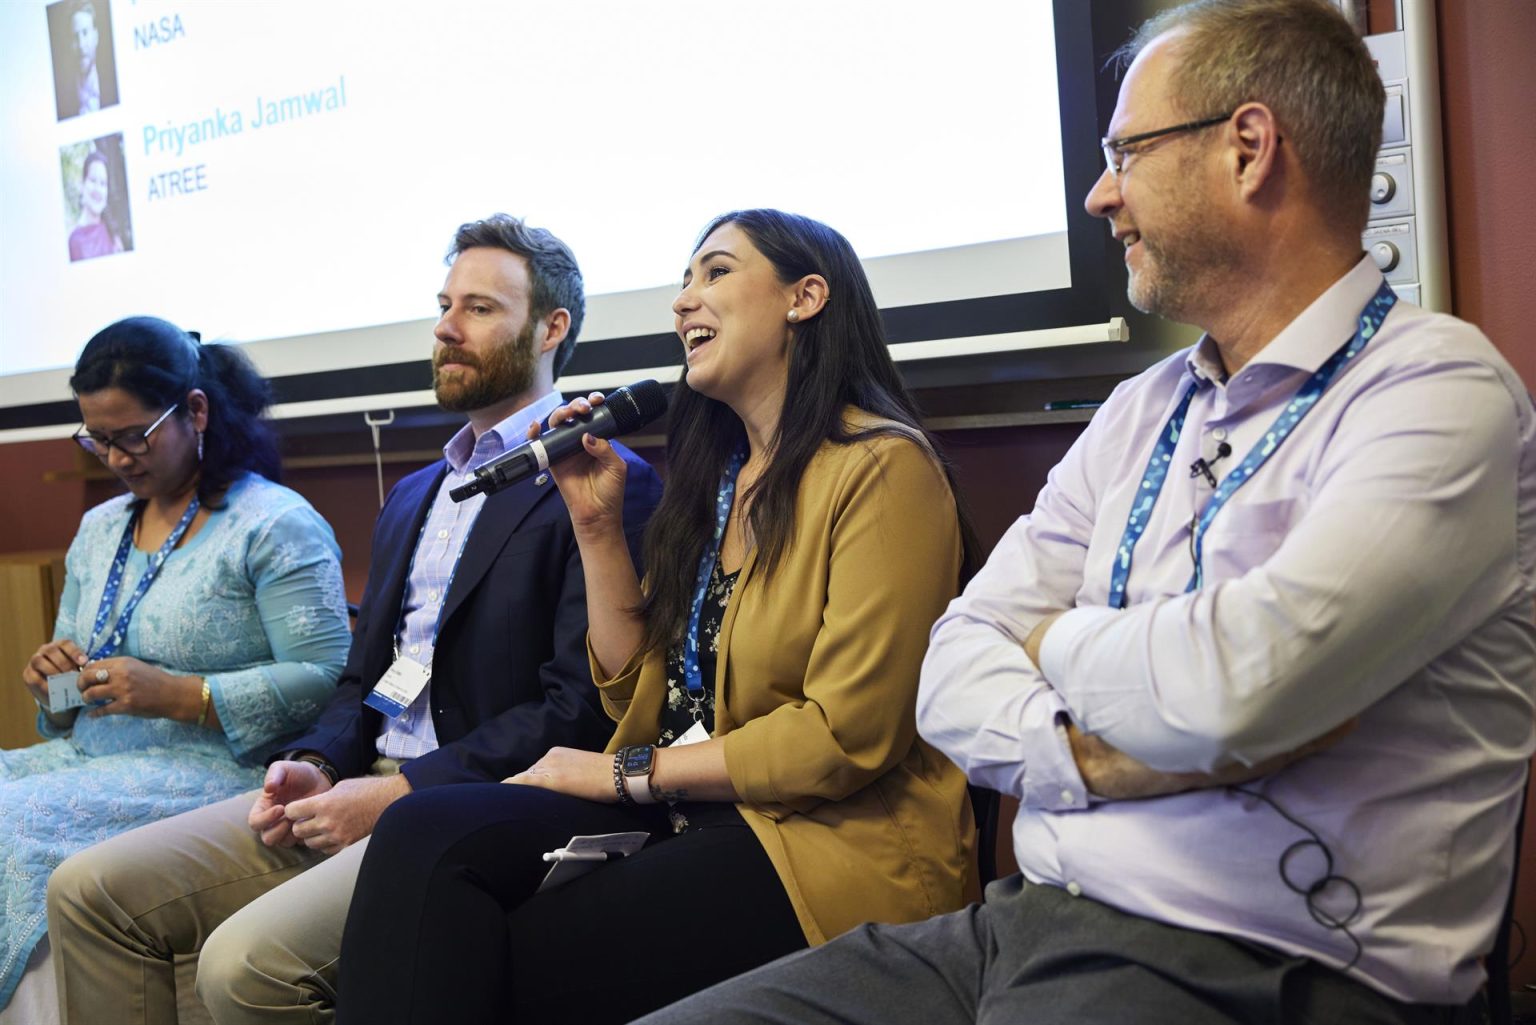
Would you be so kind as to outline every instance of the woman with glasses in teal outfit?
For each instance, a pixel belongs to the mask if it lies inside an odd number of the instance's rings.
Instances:
[[[276,483],[278,460],[273,435],[263,419],[269,386],[233,346],[205,345],[167,321],[139,316],[110,325],[86,344],[71,380],[83,421],[74,441],[100,459],[129,492],[86,512],[66,558],[66,579],[53,638],[21,668],[21,683],[38,702],[41,745],[0,753],[0,1007],[0,1022],[51,1020],[53,975],[44,965],[46,877],[63,858],[111,835],[258,787],[265,756],[307,725],[323,706],[341,670],[349,640],[338,548],[329,526],[300,496]]]

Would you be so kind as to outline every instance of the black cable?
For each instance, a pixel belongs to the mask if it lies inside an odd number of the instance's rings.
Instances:
[[[1294,826],[1307,834],[1308,838],[1296,841],[1285,848],[1278,859],[1278,872],[1283,883],[1295,893],[1303,897],[1308,911],[1314,921],[1326,929],[1342,932],[1354,946],[1354,954],[1341,970],[1347,971],[1356,965],[1363,953],[1362,943],[1347,926],[1361,914],[1363,899],[1360,889],[1354,881],[1334,872],[1334,858],[1328,846],[1314,830],[1289,813],[1269,796],[1233,785],[1230,790],[1261,801]],[[1290,861],[1294,855],[1309,847],[1315,847],[1323,854],[1325,873],[1310,884],[1303,885],[1293,881],[1289,873]],[[1321,894],[1335,883],[1346,888],[1353,898],[1353,907],[1341,917],[1333,915],[1317,902]]]
[[[1511,916],[1510,927],[1517,932],[1520,943],[1518,950],[1508,962],[1508,968],[1513,970],[1523,958],[1527,951],[1527,935],[1520,922]]]

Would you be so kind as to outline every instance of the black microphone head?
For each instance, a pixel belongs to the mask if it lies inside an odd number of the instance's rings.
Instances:
[[[615,435],[621,435],[637,429],[657,419],[668,408],[665,390],[656,380],[646,379],[618,389],[606,396],[604,405],[612,411],[617,430]]]

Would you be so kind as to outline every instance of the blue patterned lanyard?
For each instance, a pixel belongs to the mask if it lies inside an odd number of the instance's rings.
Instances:
[[[700,559],[694,596],[691,605],[688,627],[684,640],[683,660],[685,683],[695,721],[702,721],[702,709],[705,696],[699,661],[699,632],[702,609],[709,583],[717,561],[733,504],[737,478],[747,456],[746,448],[739,448],[731,457],[721,477],[717,493],[717,503],[714,532],[710,546]]]
[[[168,537],[150,561],[144,573],[105,640],[101,638],[120,589],[132,543],[136,517],[130,516],[109,573],[88,646],[88,659],[95,660],[111,657],[122,647],[129,624],[137,606],[157,577],[165,561],[177,546],[200,508],[199,498],[194,495],[186,510]]]
[[[1342,369],[1374,336],[1398,298],[1385,280],[1360,314],[1356,332],[1301,386],[1265,434],[1237,466],[1222,480],[1193,526],[1194,571],[1185,591],[1192,591],[1203,585],[1203,538],[1212,521],[1239,488],[1250,479],[1290,435]],[[1134,548],[1144,532],[1167,475],[1193,397],[1199,387],[1198,382],[1189,387],[1167,422],[1144,472],[1123,535],[1112,564],[1108,604],[1112,608],[1125,608],[1126,591]]]

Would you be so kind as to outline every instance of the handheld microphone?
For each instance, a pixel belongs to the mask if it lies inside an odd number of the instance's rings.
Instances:
[[[537,438],[509,450],[472,470],[473,479],[449,492],[453,502],[460,502],[477,494],[492,494],[546,470],[550,465],[582,448],[584,436],[589,434],[606,439],[626,434],[656,420],[668,408],[664,387],[650,379],[614,390],[588,415],[576,417],[544,432]]]

